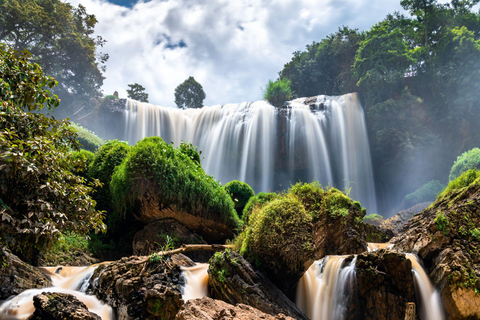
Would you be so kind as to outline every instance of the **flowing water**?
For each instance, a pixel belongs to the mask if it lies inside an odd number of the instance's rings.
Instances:
[[[43,292],[56,292],[74,295],[76,298],[84,303],[90,311],[100,316],[104,320],[114,320],[113,312],[111,307],[102,303],[94,296],[88,295],[84,293],[88,285],[88,282],[92,275],[97,265],[88,267],[51,267],[41,268],[44,273],[51,277],[53,287],[47,288],[27,290],[18,295],[7,300],[0,305],[0,319],[27,319],[34,313],[35,309],[33,305],[33,297]]]
[[[208,263],[198,263],[192,267],[182,267],[182,276],[184,280],[185,285],[182,291],[182,299],[185,301],[199,298],[208,297],[208,283],[209,277],[207,272],[209,265]]]
[[[406,254],[407,258],[412,262],[412,268],[414,275],[414,282],[417,300],[417,308],[419,308],[420,320],[444,320],[445,318],[440,296],[439,295],[432,285],[426,273],[421,265],[417,256],[413,254]]]
[[[202,152],[202,165],[206,172],[224,183],[234,180],[241,180],[252,186],[256,192],[282,190],[299,181],[308,182],[317,180],[324,186],[328,185],[343,189],[351,189],[351,197],[359,201],[372,213],[376,212],[376,200],[368,141],[363,110],[355,93],[337,97],[318,96],[314,109],[306,105],[303,98],[291,101],[286,108],[276,108],[264,101],[183,110],[156,106],[127,99],[125,115],[126,127],[124,139],[133,144],[144,137],[151,136],[160,136],[167,142],[172,142],[177,146],[184,141],[199,147]]]
[[[314,263],[307,271],[301,279],[297,287],[297,305],[311,320],[341,320],[345,318],[347,308],[348,296],[355,280],[355,267],[356,257],[347,265],[345,265],[345,260],[348,256],[327,256],[327,257]]]
[[[375,243],[369,242],[367,243],[368,247],[367,248],[368,252],[371,252],[376,251],[382,249],[390,250],[393,249],[394,245],[395,244],[387,243]]]

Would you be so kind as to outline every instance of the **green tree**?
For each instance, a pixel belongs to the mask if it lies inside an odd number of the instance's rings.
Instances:
[[[203,108],[203,102],[206,96],[202,86],[191,76],[181,84],[175,88],[175,102],[178,107],[183,109],[190,108]]]
[[[92,191],[92,186],[86,186],[84,178],[71,173],[86,163],[80,158],[78,162],[73,162],[70,155],[71,149],[78,150],[78,144],[74,130],[68,121],[59,121],[36,112],[44,107],[53,108],[59,105],[58,98],[45,88],[51,88],[57,83],[53,78],[45,76],[38,64],[32,63],[28,60],[30,56],[27,52],[17,52],[0,44],[0,217],[1,241],[9,247],[23,259],[35,264],[40,250],[45,248],[62,232],[70,231],[81,234],[87,234],[92,228],[98,231],[104,230],[102,213],[95,209],[95,203],[89,195]]]
[[[290,80],[286,79],[282,79],[275,81],[269,80],[267,85],[263,92],[263,98],[274,106],[279,107],[283,106],[284,103],[292,98],[292,92],[290,88]]]
[[[20,51],[25,49],[32,53],[32,61],[41,65],[45,74],[55,77],[59,84],[56,88],[51,89],[62,99],[62,109],[71,106],[74,101],[85,101],[94,96],[98,96],[100,88],[103,83],[102,73],[105,69],[104,65],[109,55],[96,52],[105,42],[101,37],[92,35],[97,21],[94,15],[88,14],[83,6],[74,7],[68,3],[58,0],[0,0],[0,41],[9,45],[14,49]]]
[[[126,90],[127,92],[127,96],[128,98],[142,102],[147,102],[148,104],[148,95],[145,91],[145,88],[141,85],[137,83],[134,84],[129,84],[127,85],[131,88]]]

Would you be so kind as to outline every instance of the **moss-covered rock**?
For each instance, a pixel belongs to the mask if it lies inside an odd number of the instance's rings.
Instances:
[[[230,237],[239,225],[240,221],[234,209],[233,201],[218,181],[204,172],[200,165],[178,149],[166,143],[160,137],[150,137],[142,140],[135,146],[115,172],[110,185],[117,212],[122,215],[131,214],[138,220],[146,223],[165,218],[174,218],[203,237],[208,241],[217,241]]]
[[[99,137],[89,130],[80,126],[76,124],[72,123],[71,125],[74,129],[77,135],[77,139],[81,145],[81,148],[89,151],[94,152],[101,147],[104,143],[104,141]]]
[[[261,192],[257,194],[257,195],[250,198],[245,206],[243,211],[242,218],[243,221],[246,225],[249,221],[249,218],[253,211],[255,209],[259,210],[260,209],[269,202],[279,197],[278,193],[270,192],[267,193]]]
[[[227,192],[231,197],[234,202],[236,212],[240,217],[246,205],[251,197],[255,196],[253,189],[247,184],[241,181],[234,180],[227,183],[224,187]]]
[[[480,232],[479,228],[480,224],[480,178],[476,171],[467,171],[451,182],[445,191],[439,195],[436,202],[405,224],[402,234],[391,241],[399,248],[408,252],[417,253],[423,260],[427,271],[434,285],[441,294],[448,319],[480,319],[480,294],[480,268]]]

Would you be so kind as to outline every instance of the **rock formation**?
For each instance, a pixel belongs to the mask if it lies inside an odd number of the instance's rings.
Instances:
[[[414,216],[403,228],[402,233],[392,240],[396,247],[407,252],[417,253],[423,261],[427,272],[434,285],[440,292],[448,319],[454,320],[467,319],[480,319],[480,295],[476,292],[480,291],[480,253],[478,249],[480,245],[480,209],[480,183],[474,182],[467,187],[450,193],[438,200],[431,206],[418,215]]]
[[[395,236],[399,234],[402,228],[415,214],[419,213],[426,208],[432,203],[430,202],[425,202],[416,205],[410,208],[403,210],[399,212],[393,216],[387,219],[380,224],[380,229],[391,237]]]
[[[101,320],[101,317],[89,311],[85,304],[72,295],[61,293],[52,293],[46,292],[38,295],[33,298],[33,302],[35,309],[35,311],[31,319],[34,320]]]
[[[262,319],[267,320],[292,320],[295,319],[281,314],[274,316],[264,313],[250,306],[239,304],[235,306],[219,300],[215,300],[207,297],[200,299],[189,300],[182,308],[175,318],[177,320],[258,320]]]
[[[8,249],[0,248],[0,300],[5,300],[11,296],[17,295],[23,291],[29,289],[47,287],[51,286],[51,279],[40,271],[39,269],[23,262],[16,256],[11,253]]]
[[[269,280],[264,275],[259,272],[254,270],[250,264],[239,254],[231,251],[218,252],[210,261],[209,274],[209,284],[211,297],[233,304],[243,304],[251,306],[261,311],[274,316],[280,313],[290,316],[296,319],[308,319],[298,308],[294,303],[290,300]]]

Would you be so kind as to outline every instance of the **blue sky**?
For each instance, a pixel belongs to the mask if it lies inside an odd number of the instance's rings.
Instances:
[[[126,97],[127,84],[138,83],[145,87],[151,103],[174,107],[174,90],[176,86],[191,76],[201,83],[206,93],[205,105],[210,105],[260,100],[263,88],[269,79],[275,80],[278,73],[291,58],[294,51],[303,50],[307,44],[320,40],[343,25],[365,31],[389,14],[401,9],[399,0],[155,0],[134,2],[121,0],[70,0],[75,5],[80,3],[87,8],[87,12],[96,15],[98,22],[95,32],[108,41],[101,51],[110,54],[103,88],[105,95],[118,91],[121,97]]]

